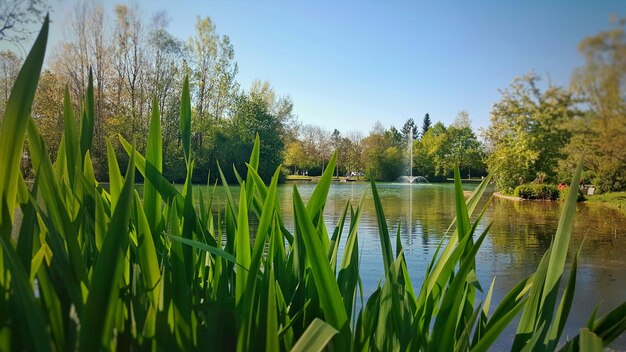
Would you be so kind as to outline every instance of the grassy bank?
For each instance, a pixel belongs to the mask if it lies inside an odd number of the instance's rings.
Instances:
[[[612,192],[608,193],[590,196],[587,197],[587,201],[593,203],[599,203],[604,205],[615,209],[626,215],[626,192]]]

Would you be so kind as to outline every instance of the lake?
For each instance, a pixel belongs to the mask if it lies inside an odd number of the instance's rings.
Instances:
[[[491,310],[516,283],[535,271],[539,261],[549,246],[557,227],[562,202],[516,201],[507,199],[493,198],[478,229],[478,234],[490,223],[494,223],[476,258],[477,275],[483,288],[487,290],[492,279],[496,277]],[[568,262],[572,262],[573,255],[584,239],[584,244],[580,255],[575,298],[564,336],[573,336],[585,325],[597,303],[601,303],[599,311],[602,315],[626,300],[626,217],[614,210],[598,204],[578,203]],[[395,249],[397,225],[401,224],[400,234],[409,271],[416,289],[420,288],[426,268],[454,217],[454,192],[452,184],[397,184],[381,183],[377,185],[392,237],[391,241]],[[374,207],[369,183],[335,183],[331,186],[325,210],[325,220],[331,234],[347,201],[356,206],[365,193],[359,230],[360,265],[362,281],[367,295],[374,291],[383,274],[381,249]],[[279,196],[286,226],[293,231],[292,191],[294,183],[279,186]],[[514,323],[494,346],[494,350],[507,350],[516,330]],[[297,183],[298,190],[306,202],[317,184],[311,183]],[[223,187],[217,187],[213,205],[222,210],[226,199]],[[622,335],[611,347],[615,350],[626,351],[626,336]],[[484,207],[493,190],[488,190],[476,211],[476,215]],[[477,184],[467,184],[465,188],[471,191]],[[236,195],[239,191],[239,187],[231,187]],[[347,224],[343,238],[347,236]],[[343,253],[343,242],[339,251]]]
[[[562,202],[516,201],[493,197],[478,231],[479,234],[489,223],[493,223],[490,233],[485,240],[476,258],[477,274],[483,289],[487,290],[492,279],[496,277],[492,309],[516,283],[535,271],[540,259],[548,248],[556,231]],[[579,203],[570,248],[569,264],[584,237],[584,244],[580,255],[576,289],[572,310],[563,336],[574,336],[579,328],[585,326],[596,304],[601,303],[599,312],[603,314],[626,300],[626,223],[626,217],[614,210],[597,204]],[[426,268],[443,236],[454,217],[454,192],[452,184],[397,184],[381,183],[377,185],[395,249],[397,225],[401,223],[400,234],[409,271],[416,289],[420,288]],[[360,266],[365,291],[369,294],[374,291],[383,274],[381,249],[371,191],[368,183],[334,183],[330,189],[325,211],[325,218],[330,234],[347,201],[356,206],[365,192],[359,232]],[[279,186],[279,196],[287,228],[293,231],[292,194],[293,184]],[[512,329],[508,329],[494,348],[506,350],[516,331],[515,323]],[[316,185],[312,183],[297,183],[298,190],[306,202]],[[626,335],[612,344],[613,349],[626,350]],[[485,194],[475,213],[484,207],[493,190]],[[219,188],[215,196],[219,204],[225,201],[224,191]],[[471,191],[476,185],[469,184],[465,188]]]

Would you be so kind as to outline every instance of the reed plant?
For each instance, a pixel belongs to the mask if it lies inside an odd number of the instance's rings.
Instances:
[[[215,212],[211,202],[215,186],[198,186],[190,183],[195,164],[191,148],[191,110],[188,81],[184,82],[180,110],[180,130],[187,170],[186,182],[180,192],[163,177],[160,115],[156,100],[152,106],[149,135],[144,156],[128,141],[118,138],[131,160],[122,176],[111,141],[107,141],[110,186],[107,190],[95,179],[90,154],[94,122],[93,82],[91,76],[82,108],[75,113],[67,90],[64,101],[64,136],[53,164],[30,111],[45,53],[48,27],[47,19],[14,84],[0,133],[0,351],[192,350],[395,351],[486,351],[520,313],[512,351],[600,350],[626,329],[626,303],[601,318],[592,317],[579,335],[559,345],[575,290],[577,254],[561,295],[558,290],[563,277],[573,221],[580,168],[576,171],[554,240],[534,273],[516,285],[496,306],[492,308],[493,281],[480,302],[475,256],[490,228],[478,231],[485,209],[477,210],[478,202],[489,181],[488,176],[466,201],[457,168],[455,175],[455,220],[427,268],[422,283],[411,282],[399,234],[394,247],[375,183],[371,184],[385,273],[372,295],[364,296],[359,270],[358,231],[362,204],[346,204],[335,226],[329,229],[323,213],[336,160],[335,153],[309,200],[305,203],[295,186],[293,192],[294,229],[287,229],[277,197],[278,169],[268,185],[259,176],[259,139],[255,142],[245,176],[237,175],[241,188],[237,201],[225,181],[226,209]],[[32,186],[26,183],[18,166],[26,136],[35,174]],[[134,182],[136,171],[144,176],[142,199]],[[24,215],[19,229],[13,229],[16,208]],[[81,128],[75,128],[76,114]]]

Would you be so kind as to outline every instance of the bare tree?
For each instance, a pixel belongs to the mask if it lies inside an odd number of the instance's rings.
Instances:
[[[105,12],[101,4],[93,2],[77,2],[71,15],[64,38],[54,52],[51,66],[51,72],[60,75],[60,81],[66,83],[70,90],[76,108],[81,107],[84,101],[90,70],[93,74],[94,84],[94,110],[95,114],[94,129],[94,145],[92,149],[92,156],[98,158],[102,157],[103,147],[103,138],[105,134],[105,119],[109,116],[106,92],[110,75],[111,57],[111,46],[107,38],[107,32]]]
[[[219,38],[215,31],[215,26],[209,17],[202,18],[198,17],[196,21],[196,35],[189,40],[190,59],[193,70],[192,82],[195,87],[195,109],[196,129],[195,138],[199,146],[202,146],[204,133],[208,128],[208,115],[207,108],[210,92],[215,88],[211,85],[215,83],[211,78],[215,65],[218,48],[218,44]]]
[[[0,54],[0,122],[2,121],[5,107],[10,95],[12,87],[21,66],[21,61],[16,54],[10,51],[1,51]]]
[[[183,42],[179,40],[166,30],[169,23],[169,19],[166,12],[160,11],[155,14],[152,18],[148,35],[149,59],[149,75],[151,82],[148,86],[151,90],[149,93],[156,96],[161,114],[163,130],[163,146],[166,151],[169,146],[178,136],[178,131],[179,99],[183,76],[182,67],[184,60]]]
[[[42,22],[44,13],[48,8],[45,0],[2,0],[0,3],[0,40],[5,40],[13,43],[19,46],[23,50],[19,43],[24,40],[29,39],[31,35],[39,30],[36,25]]]
[[[131,130],[127,131],[132,135],[138,134],[143,135],[142,130],[145,127],[141,120],[144,115],[143,112],[146,106],[145,87],[144,81],[145,77],[144,73],[146,66],[146,59],[144,53],[144,29],[137,6],[130,8],[124,5],[118,5],[115,7],[116,19],[115,40],[116,50],[116,66],[118,78],[117,86],[118,108],[125,112],[124,115],[129,116],[131,121]],[[122,94],[126,94],[128,100],[127,104],[123,104]]]

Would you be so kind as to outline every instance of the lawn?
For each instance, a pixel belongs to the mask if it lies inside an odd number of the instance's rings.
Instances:
[[[602,203],[608,206],[618,210],[626,215],[626,192],[610,192],[612,193],[601,194],[599,195],[589,196],[587,201],[597,203]]]

